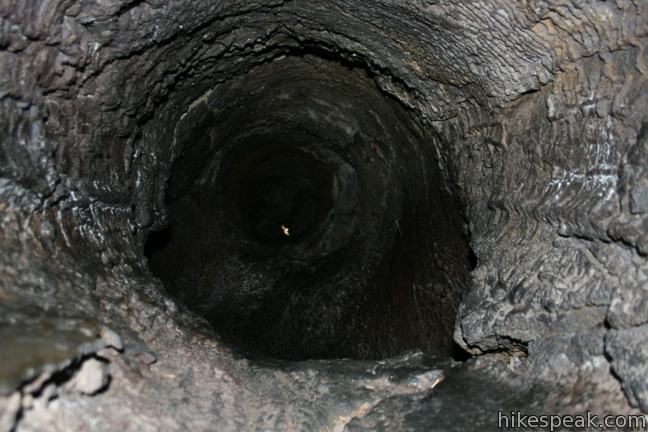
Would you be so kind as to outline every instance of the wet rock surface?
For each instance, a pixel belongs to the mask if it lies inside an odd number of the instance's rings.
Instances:
[[[630,413],[648,409],[647,381],[648,217],[646,198],[648,155],[647,5],[641,1],[331,1],[36,1],[0,0],[0,411],[0,430],[119,430],[496,430],[497,411],[521,409],[531,413]]]

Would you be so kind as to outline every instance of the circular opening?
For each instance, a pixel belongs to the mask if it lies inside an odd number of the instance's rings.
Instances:
[[[178,153],[167,188],[168,228],[151,235],[146,246],[152,272],[162,280],[170,293],[210,322],[227,341],[251,355],[293,359],[344,357],[380,358],[417,348],[431,353],[453,355],[456,348],[452,338],[458,304],[466,286],[471,263],[461,212],[439,172],[433,136],[414,116],[382,93],[364,70],[352,69],[331,61],[305,55],[265,64],[214,89],[204,103],[196,104],[177,128]]]
[[[249,148],[232,161],[227,174],[223,181],[228,187],[228,208],[233,208],[232,220],[241,222],[234,225],[238,232],[238,238],[248,240],[261,246],[276,249],[291,245],[312,241],[322,230],[323,224],[330,218],[335,200],[334,179],[334,167],[318,159],[317,154],[310,153],[298,144],[285,144],[284,142],[266,141]]]

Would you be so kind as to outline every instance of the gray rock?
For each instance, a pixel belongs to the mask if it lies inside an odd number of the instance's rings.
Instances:
[[[106,363],[94,358],[89,358],[82,363],[80,368],[74,377],[71,383],[71,386],[74,390],[86,395],[93,395],[102,390],[107,386],[110,376],[107,365]]]
[[[648,180],[644,178],[639,185],[634,186],[631,190],[630,195],[630,210],[632,214],[637,214],[648,213]]]
[[[0,284],[0,430],[172,431],[177,430],[495,430],[497,409],[557,413],[629,414],[647,410],[645,349],[648,290],[648,58],[648,2],[557,0],[400,1],[210,0],[182,1],[2,0],[0,8]]]

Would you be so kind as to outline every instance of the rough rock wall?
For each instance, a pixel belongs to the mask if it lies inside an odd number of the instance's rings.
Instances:
[[[490,427],[500,401],[532,409],[574,411],[584,407],[624,413],[634,407],[647,411],[645,299],[648,242],[646,90],[648,11],[644,1],[476,1],[283,2],[31,1],[0,1],[0,205],[2,209],[0,272],[0,383],[0,428],[24,430],[105,430],[312,429],[461,430]],[[455,341],[479,357],[461,365],[411,356],[384,363],[315,360],[299,363],[249,361],[235,354],[206,328],[203,320],[169,297],[147,270],[142,248],[147,234],[165,224],[165,187],[176,151],[173,129],[194,102],[215,86],[275,58],[308,50],[363,66],[381,88],[437,133],[432,141],[447,189],[462,203],[478,264],[457,318]],[[475,417],[443,425],[447,407],[475,410]],[[457,396],[470,393],[490,396],[471,399]],[[490,390],[497,381],[502,394]]]

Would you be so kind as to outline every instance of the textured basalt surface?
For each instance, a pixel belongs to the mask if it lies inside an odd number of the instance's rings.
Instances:
[[[496,430],[498,411],[613,414],[648,411],[648,116],[648,4],[641,0],[437,1],[278,1],[0,0],[0,430],[26,430],[275,430]]]

